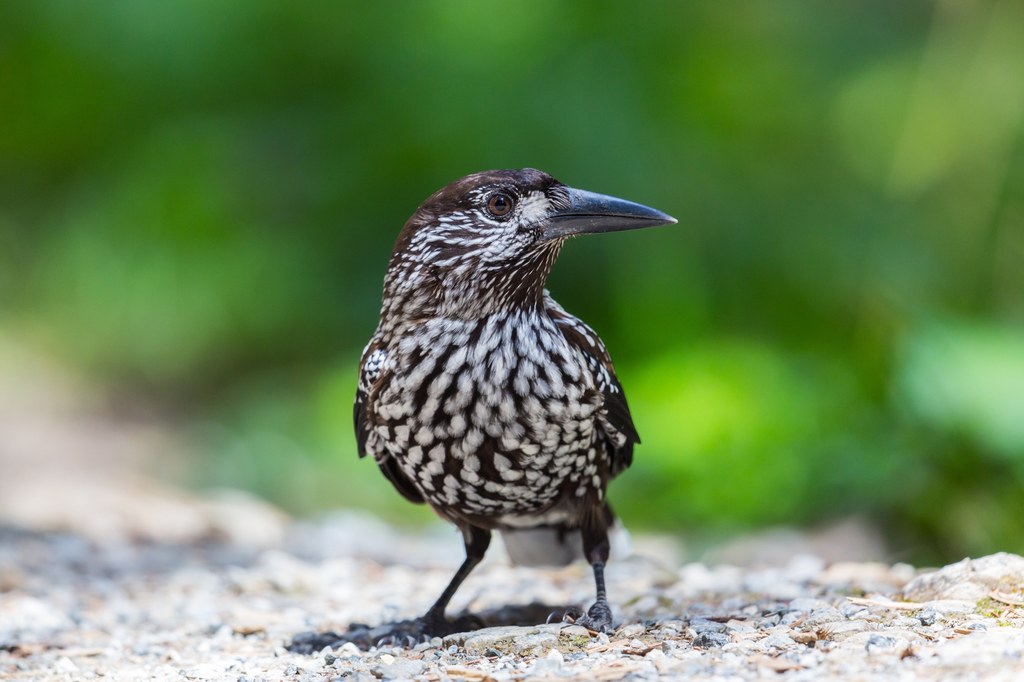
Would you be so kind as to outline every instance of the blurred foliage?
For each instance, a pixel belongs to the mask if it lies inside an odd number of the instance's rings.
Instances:
[[[765,524],[807,523],[855,512],[876,519],[900,551],[925,561],[1024,546],[1024,9],[1016,0],[969,2],[766,3],[734,0],[685,3],[273,2],[259,0],[83,3],[44,0],[0,3],[0,323],[4,331],[73,362],[102,389],[179,422],[195,457],[196,484],[246,485],[300,513],[350,503],[407,519],[411,509],[354,449],[350,421],[355,364],[376,320],[380,283],[394,236],[422,198],[457,176],[484,168],[536,166],[573,185],[649,203],[681,218],[679,227],[573,241],[550,280],[555,297],[598,329],[612,350],[644,440],[632,470],[612,487],[613,500],[631,526],[717,533]]]

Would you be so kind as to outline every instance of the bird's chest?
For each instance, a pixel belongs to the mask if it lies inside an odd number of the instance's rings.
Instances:
[[[600,453],[594,434],[601,399],[584,359],[550,321],[514,316],[466,322],[447,320],[430,322],[396,343],[391,380],[378,397],[377,412],[386,419],[386,427],[377,429],[375,447],[385,449],[434,506],[452,506],[481,515],[543,509],[575,481],[593,478]]]

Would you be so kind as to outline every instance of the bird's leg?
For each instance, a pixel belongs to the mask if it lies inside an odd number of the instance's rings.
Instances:
[[[592,630],[604,632],[611,630],[612,620],[612,615],[606,592],[604,573],[604,562],[597,561],[592,564],[596,587],[596,600],[583,618],[579,619],[577,623]]]
[[[462,627],[468,625],[470,630],[474,624],[471,618],[463,617],[453,622],[446,619],[444,615],[445,610],[458,588],[483,558],[491,539],[491,531],[473,526],[464,526],[462,530],[464,538],[466,557],[454,576],[440,596],[421,619],[424,625],[424,634],[431,636],[447,634],[468,628]]]
[[[581,529],[584,553],[593,570],[596,588],[596,600],[585,615],[575,622],[594,631],[606,632],[611,630],[612,622],[612,614],[607,598],[604,573],[604,568],[609,556],[609,543],[607,531],[607,524],[603,513],[600,518],[594,518],[585,521]]]
[[[383,644],[406,646],[412,646],[432,637],[483,628],[483,620],[468,614],[452,621],[445,618],[444,611],[457,589],[482,559],[490,542],[491,532],[485,529],[465,525],[462,529],[466,551],[466,558],[446,588],[438,599],[422,617],[375,626],[352,624],[347,632],[309,632],[298,634],[288,646],[290,651],[308,654],[317,652],[326,647],[336,647],[351,642],[364,649]]]

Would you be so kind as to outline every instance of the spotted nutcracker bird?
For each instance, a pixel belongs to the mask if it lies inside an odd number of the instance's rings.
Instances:
[[[595,332],[553,300],[544,284],[565,241],[575,235],[626,230],[677,222],[665,213],[631,202],[569,187],[537,169],[487,171],[463,177],[433,194],[418,208],[399,234],[385,277],[379,325],[363,352],[353,415],[359,456],[371,455],[393,486],[412,503],[425,503],[462,531],[467,557],[435,604],[398,634],[415,637],[444,635],[467,625],[445,619],[444,611],[456,590],[483,557],[494,530],[502,532],[513,561],[563,563],[572,558],[567,540],[574,536],[594,571],[597,601],[578,622],[597,631],[611,627],[611,613],[605,592],[604,567],[609,555],[608,530],[613,518],[605,493],[609,481],[629,466],[638,436],[607,350]]]

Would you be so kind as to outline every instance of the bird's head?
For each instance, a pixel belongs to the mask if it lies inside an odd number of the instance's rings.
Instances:
[[[422,203],[404,227],[397,240],[385,282],[385,314],[392,312],[415,318],[437,315],[472,318],[502,310],[539,304],[546,279],[565,239],[580,234],[618,231],[673,223],[677,220],[657,210],[625,200],[568,187],[546,173],[533,169],[487,171],[468,175],[439,190]]]

